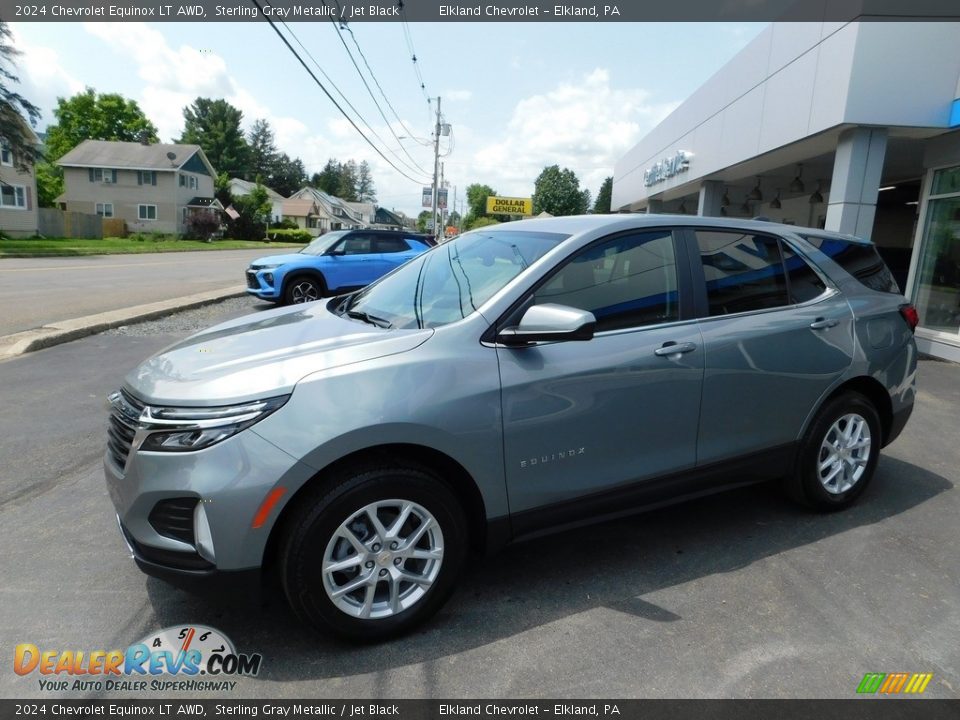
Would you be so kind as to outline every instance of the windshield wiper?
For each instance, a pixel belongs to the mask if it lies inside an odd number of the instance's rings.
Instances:
[[[345,313],[349,318],[357,319],[381,328],[391,328],[392,324],[387,320],[367,313],[362,311],[349,310]]]

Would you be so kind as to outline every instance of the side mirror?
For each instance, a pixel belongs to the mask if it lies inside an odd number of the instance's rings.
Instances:
[[[341,256],[345,255],[345,248],[339,248],[337,249],[333,249],[328,251],[325,255],[332,256]]]
[[[592,312],[557,304],[541,304],[532,306],[524,313],[518,326],[501,330],[497,337],[498,342],[507,345],[524,345],[535,342],[580,341],[592,340],[597,322]]]

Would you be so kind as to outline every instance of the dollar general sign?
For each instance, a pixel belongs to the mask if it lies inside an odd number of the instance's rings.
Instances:
[[[532,198],[520,198],[489,196],[487,199],[486,210],[488,214],[526,215],[527,216],[532,215]]]

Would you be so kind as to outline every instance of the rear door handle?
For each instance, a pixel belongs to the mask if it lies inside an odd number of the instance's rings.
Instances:
[[[661,357],[668,357],[694,351],[696,349],[696,345],[690,342],[680,343],[679,344],[673,341],[668,341],[663,344],[663,346],[655,350],[654,354]]]
[[[808,326],[812,329],[825,329],[834,327],[839,324],[839,320],[835,319],[818,318]]]

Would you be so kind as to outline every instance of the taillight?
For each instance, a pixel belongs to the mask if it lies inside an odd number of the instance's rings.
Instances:
[[[919,317],[917,309],[911,304],[900,306],[900,313],[910,328],[911,332],[913,332],[919,323]]]

